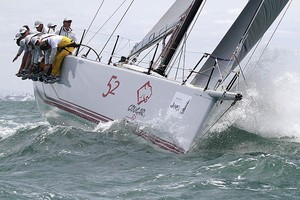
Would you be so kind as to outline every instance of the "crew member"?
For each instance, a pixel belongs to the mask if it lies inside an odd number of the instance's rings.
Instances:
[[[53,23],[48,23],[47,25],[48,29],[47,33],[53,33],[54,34],[55,33],[55,29],[57,25]]]
[[[74,41],[73,41],[69,38],[65,36],[55,35],[45,35],[41,37],[35,42],[35,45],[39,46],[39,48],[45,52],[45,67],[44,72],[47,73],[48,77],[48,82],[54,82],[60,80],[60,69],[63,59],[68,55],[72,54],[76,45]]]
[[[29,31],[26,27],[22,27],[19,31],[19,36],[17,39],[17,43],[19,47],[18,53],[17,54],[13,60],[13,62],[21,55],[23,51],[25,51],[24,52],[21,64],[19,68],[19,72],[15,75],[19,77],[24,76],[22,77],[26,76],[26,78],[29,74],[28,67],[29,64],[30,66],[31,58],[31,54],[30,50],[26,44],[26,39],[29,35]]]
[[[40,21],[36,21],[34,25],[37,31],[41,33],[47,33],[47,31],[44,26],[44,24]]]
[[[57,35],[60,35],[68,37],[74,41],[75,43],[77,40],[74,33],[73,32],[72,28],[71,27],[72,20],[69,18],[65,18],[63,22],[63,26],[58,30],[56,32]]]

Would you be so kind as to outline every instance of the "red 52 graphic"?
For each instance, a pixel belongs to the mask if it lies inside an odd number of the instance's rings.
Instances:
[[[117,76],[113,75],[110,79],[108,83],[107,82],[108,90],[106,93],[102,93],[102,96],[105,97],[109,95],[110,94],[115,95],[114,91],[119,87],[120,83],[117,79]]]

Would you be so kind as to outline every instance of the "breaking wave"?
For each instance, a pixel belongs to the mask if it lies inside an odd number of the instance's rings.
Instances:
[[[259,64],[251,74],[250,78],[247,79],[248,85],[242,88],[243,96],[244,96],[243,100],[237,103],[213,129],[216,132],[221,132],[232,126],[235,126],[243,130],[258,134],[265,137],[274,137],[278,138],[285,137],[293,138],[298,142],[300,142],[300,91],[300,71],[298,65],[297,55],[299,55],[298,51],[277,51],[267,53],[266,60],[261,60]],[[290,54],[295,55],[292,60]]]

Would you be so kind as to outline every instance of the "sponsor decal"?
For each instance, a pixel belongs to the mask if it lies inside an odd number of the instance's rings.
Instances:
[[[128,107],[128,111],[135,114],[135,115],[144,117],[145,115],[146,109],[133,104],[132,104]]]
[[[127,111],[133,114],[130,116],[125,116],[128,118],[132,120],[133,120],[137,119],[135,118],[139,116],[141,117],[145,117],[146,109],[138,106],[139,105],[132,104],[128,107]]]
[[[169,111],[168,113],[175,117],[180,118],[180,120],[183,116],[192,98],[191,96],[178,92],[176,92],[169,107]]]
[[[131,115],[127,116],[126,117],[131,120],[135,120],[138,117],[145,117],[146,113],[146,109],[140,105],[143,103],[146,104],[151,97],[152,95],[152,87],[150,83],[150,81],[148,81],[137,90],[137,100],[136,104],[133,104],[129,105],[127,110],[130,114]]]

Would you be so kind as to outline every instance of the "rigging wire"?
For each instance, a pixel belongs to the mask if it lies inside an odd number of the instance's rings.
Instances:
[[[208,0],[204,0],[204,1],[195,18],[193,21],[192,25],[191,23],[191,28],[189,28],[189,30],[186,34],[184,43],[186,43],[187,39],[188,39],[190,34],[194,27],[200,15],[201,14],[204,7],[207,1]],[[175,55],[175,58],[174,58],[172,63],[174,64],[171,65],[170,66],[174,65],[179,56],[178,54],[181,54],[179,53],[178,52],[176,57]],[[167,76],[170,72],[172,67],[167,67],[171,69],[168,70]],[[181,49],[182,51],[183,45],[182,43]],[[155,62],[158,63],[158,61]]]
[[[290,0],[290,1],[282,16],[279,21],[272,34],[268,41],[259,58],[256,62],[254,66],[251,71],[249,76],[251,75],[258,64],[258,63],[261,59],[265,52],[266,52],[267,48],[269,45],[275,34],[275,33],[278,29],[278,28],[287,12],[292,2],[292,0]],[[248,61],[244,68],[244,72],[246,68],[248,65],[248,64],[254,53],[254,51],[251,55],[251,56]],[[256,46],[255,51],[257,48]],[[259,42],[260,44],[260,41]],[[258,44],[257,45],[258,47]]]
[[[118,44],[117,48],[115,49],[117,50],[116,53],[118,53],[122,51],[123,49],[129,46],[129,50],[130,48],[130,44],[131,40],[124,37],[121,37],[120,35],[121,40]],[[125,44],[121,44],[124,42],[125,40]]]
[[[223,77],[220,67],[219,63],[217,58],[215,58],[216,67],[217,67],[220,77],[220,79],[223,83]]]
[[[190,151],[195,147],[198,142],[199,144],[199,141],[203,139],[206,134],[210,131],[221,118],[234,106],[237,101],[238,100],[234,100],[231,104],[214,123],[207,129],[205,133],[194,142],[189,151]]]
[[[83,35],[83,40],[85,38],[91,27],[95,20],[95,19],[97,16],[100,10],[103,5],[105,0],[103,0],[98,9],[95,15],[94,16],[94,17],[91,22],[84,36]]]
[[[233,54],[236,59],[236,56],[235,55],[241,51],[242,47],[241,45],[243,45],[245,43],[246,39],[248,36],[247,36],[249,33],[251,27],[254,22],[255,19],[258,14],[259,11],[263,5],[263,4],[265,0],[262,0],[259,5],[259,6],[247,27],[246,30],[243,35],[234,53]],[[229,75],[228,73],[230,73],[231,72],[227,72],[227,73],[227,77]],[[255,51],[257,47],[258,46],[256,46]]]
[[[184,51],[182,47],[181,50],[179,54],[178,64],[177,67],[176,72],[174,78],[176,80],[177,80],[179,68],[181,63],[181,58],[184,53]]]
[[[234,106],[237,101],[236,99],[235,101],[231,103],[231,104],[224,112],[207,130],[203,135],[196,140],[192,146],[189,151],[193,149],[199,141],[203,139],[203,138],[213,127],[230,109]],[[255,65],[256,67],[257,65],[257,64],[262,57],[262,56],[265,52],[269,44],[282,21],[289,8],[291,4],[292,0],[291,0],[288,5],[285,11],[279,21],[268,42],[259,58]],[[244,70],[246,67],[245,65],[245,67]]]
[[[111,34],[109,38],[103,47],[99,54],[100,55],[101,55],[103,51],[112,37],[116,30],[119,26],[122,21],[127,13],[131,7],[134,1],[135,0],[132,0],[130,4],[121,18],[115,28]],[[124,0],[126,1],[128,0]]]
[[[144,59],[157,47],[155,46],[154,46],[147,52],[149,53],[145,54],[145,56],[141,59],[140,60],[137,64],[138,65],[143,62]],[[144,63],[146,63],[145,61]]]
[[[186,68],[185,70],[186,50],[186,44],[187,36],[185,33],[184,41],[181,46],[180,49],[173,60],[171,65],[169,66],[174,66],[176,62],[178,62],[175,75],[174,76],[174,80],[177,80],[178,76],[178,73],[180,69],[182,72],[182,83],[184,80],[184,75]],[[168,72],[166,74],[168,77],[171,72],[173,67],[169,67]],[[181,60],[183,60],[182,65],[182,67],[180,67],[181,63]]]
[[[237,54],[233,54],[234,57],[237,63],[244,81],[247,86],[248,84],[246,80],[246,75],[245,77],[244,72],[248,66],[253,57],[259,46],[262,40],[262,38],[260,38],[248,59],[244,67],[243,68],[241,67],[238,59],[236,55]],[[259,59],[256,62],[252,70],[249,74],[248,78],[250,78],[250,77],[264,54],[272,39],[274,35],[282,21],[288,9],[289,8],[292,1],[293,0],[291,0],[286,8],[284,13],[278,23],[276,27],[268,41],[263,51],[260,55]]]
[[[244,81],[246,85],[247,87],[248,85],[244,72],[245,69],[242,69],[241,65],[240,64],[239,59],[235,56],[237,55],[234,55],[235,59],[235,61],[236,61],[239,68],[239,72],[240,71]]]
[[[127,0],[124,0],[120,5],[110,16],[104,23],[95,33],[90,39],[87,43],[88,45],[90,42],[100,31],[110,20],[116,13],[123,5]]]
[[[184,47],[183,63],[182,78],[182,83],[184,81],[185,73],[186,68],[185,70],[186,64],[186,50],[187,46],[185,42]]]
[[[204,1],[199,11],[198,12],[198,13],[190,29],[189,30],[188,35],[187,33],[187,38],[188,38],[197,21],[200,15],[201,14],[204,7],[207,1],[208,0],[204,0]]]

